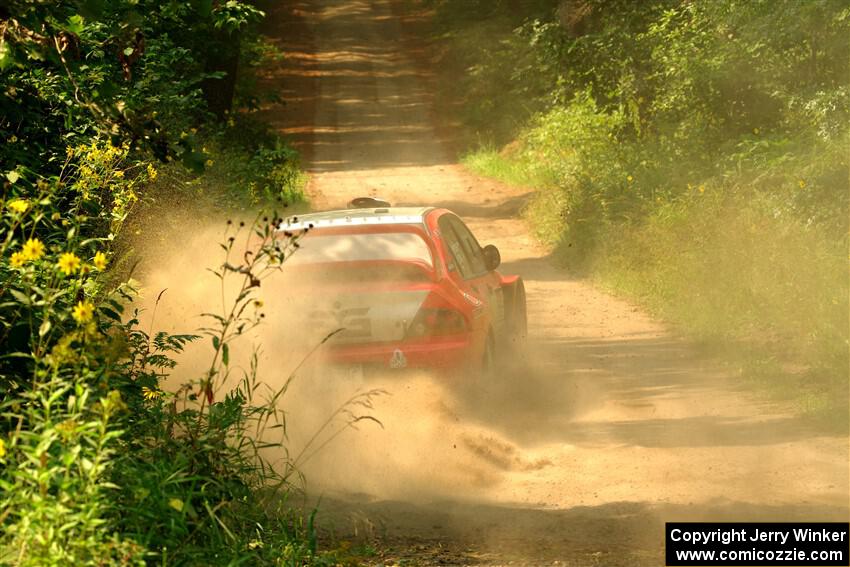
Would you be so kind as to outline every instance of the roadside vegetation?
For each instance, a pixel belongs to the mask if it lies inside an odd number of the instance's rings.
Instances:
[[[301,201],[303,181],[296,152],[251,116],[262,94],[252,89],[252,69],[272,52],[254,30],[263,13],[247,2],[59,1],[11,0],[0,7],[0,455],[0,563],[7,565],[299,565],[337,561],[317,551],[313,521],[286,508],[295,471],[284,463],[272,467],[261,452],[284,441],[285,427],[279,403],[286,387],[273,392],[262,383],[255,363],[245,370],[230,367],[230,345],[263,319],[262,304],[254,294],[259,281],[277,271],[296,243],[271,231],[279,215],[256,213],[262,207],[282,207]],[[185,202],[210,204],[240,220],[222,224],[221,260],[209,266],[226,290],[237,289],[219,312],[208,313],[206,328],[176,335],[157,332],[155,315],[136,309],[136,284],[127,278],[135,261],[127,228],[144,226],[146,217]],[[185,346],[196,340],[210,344],[208,364],[175,393],[160,388]],[[243,254],[250,236],[254,255]]]
[[[440,94],[443,107],[462,120],[468,133],[466,163],[478,172],[538,189],[526,212],[534,230],[565,266],[645,305],[729,361],[744,379],[781,399],[793,401],[801,413],[834,424],[846,424],[848,392],[848,151],[850,140],[850,11],[845,2],[831,0],[734,2],[730,0],[706,2],[575,0],[425,1],[434,8],[444,81]]]

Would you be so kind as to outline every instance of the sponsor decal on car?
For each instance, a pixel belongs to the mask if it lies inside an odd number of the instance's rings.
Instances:
[[[403,352],[399,349],[395,349],[390,359],[389,363],[389,367],[393,369],[401,369],[407,367],[407,359]]]

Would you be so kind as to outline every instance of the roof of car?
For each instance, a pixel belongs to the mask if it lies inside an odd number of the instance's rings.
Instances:
[[[434,209],[431,207],[386,207],[382,208],[366,208],[335,210],[298,215],[283,220],[279,227],[280,230],[301,230],[312,227],[318,228],[327,227],[386,224],[422,224],[427,213]]]

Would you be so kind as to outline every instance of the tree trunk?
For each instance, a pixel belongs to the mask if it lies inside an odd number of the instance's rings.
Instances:
[[[206,65],[206,71],[225,74],[220,78],[211,78],[204,80],[202,87],[209,110],[221,120],[232,108],[235,90],[240,52],[240,35],[239,31],[229,32],[217,31],[211,39],[211,43],[214,47],[209,54]]]

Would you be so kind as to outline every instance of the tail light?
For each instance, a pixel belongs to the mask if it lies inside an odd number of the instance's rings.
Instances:
[[[465,317],[458,311],[450,308],[440,308],[422,307],[417,314],[407,329],[406,338],[413,338],[450,335],[462,333],[467,330],[467,325]]]

